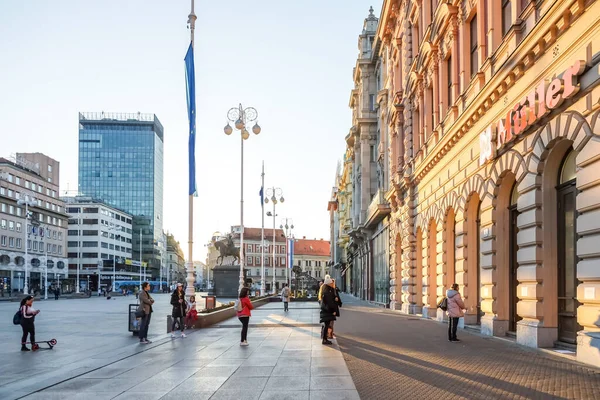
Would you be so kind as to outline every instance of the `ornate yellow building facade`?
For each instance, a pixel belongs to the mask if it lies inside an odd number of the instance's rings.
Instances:
[[[445,317],[435,306],[452,283],[459,283],[468,310],[464,322],[489,335],[515,337],[518,343],[534,347],[563,346],[577,351],[577,359],[600,367],[600,1],[584,0],[493,0],[456,0],[452,1],[384,0],[373,49],[378,50],[388,102],[380,113],[388,131],[389,183],[385,196],[391,205],[390,236],[390,308],[441,320]]]

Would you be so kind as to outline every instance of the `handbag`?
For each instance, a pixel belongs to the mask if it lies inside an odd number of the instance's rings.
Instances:
[[[437,308],[439,308],[443,311],[447,311],[448,305],[448,301],[447,297],[445,297],[437,304]]]
[[[138,318],[143,318],[145,315],[145,313],[142,307],[140,306],[135,313],[135,317]]]
[[[22,321],[23,317],[22,312],[20,307],[19,309],[15,314],[13,318],[13,324],[16,325],[20,325]]]

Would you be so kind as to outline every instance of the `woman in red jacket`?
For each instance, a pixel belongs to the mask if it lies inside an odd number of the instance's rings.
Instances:
[[[251,310],[254,308],[248,296],[249,292],[249,289],[245,287],[241,289],[239,296],[239,301],[242,307],[242,310],[237,312],[238,318],[242,324],[241,339],[240,346],[248,346],[247,337],[248,328],[249,320],[251,316]]]

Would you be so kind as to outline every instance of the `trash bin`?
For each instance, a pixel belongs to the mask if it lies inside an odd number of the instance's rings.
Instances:
[[[133,335],[137,335],[139,332],[139,328],[141,321],[141,319],[136,318],[136,312],[139,307],[139,304],[129,304],[129,320],[128,329],[130,333],[131,331]]]
[[[216,296],[212,296],[208,295],[203,297],[205,300],[205,306],[207,310],[214,309],[216,305]]]

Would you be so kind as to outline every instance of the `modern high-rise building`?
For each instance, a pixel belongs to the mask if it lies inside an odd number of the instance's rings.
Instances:
[[[163,232],[163,126],[154,114],[103,113],[79,113],[79,193],[99,199],[106,203],[133,215],[133,259],[148,262],[148,278],[158,278],[162,259],[159,245]]]

